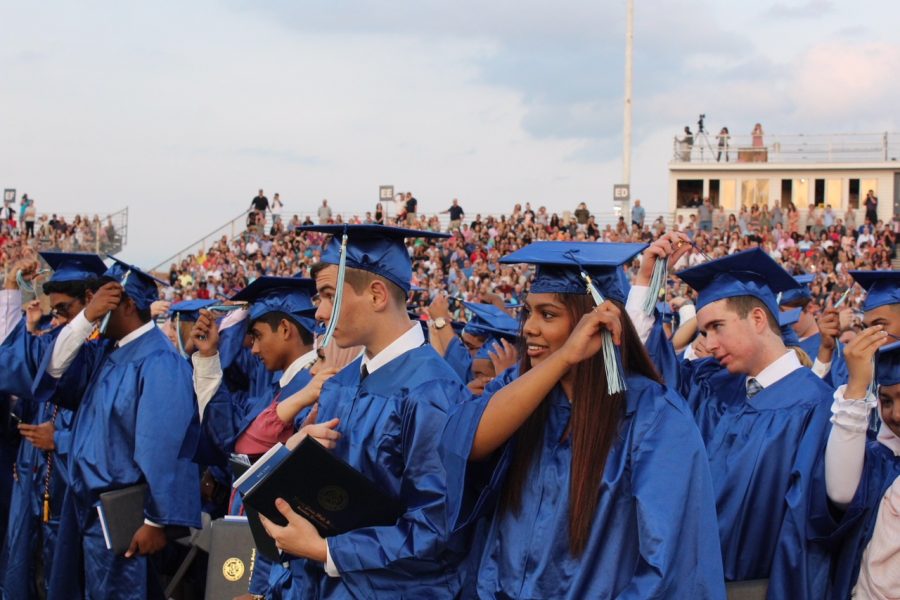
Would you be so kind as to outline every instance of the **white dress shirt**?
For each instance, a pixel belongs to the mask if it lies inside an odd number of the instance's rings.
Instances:
[[[4,289],[0,291],[0,342],[2,342],[16,326],[22,318],[22,295],[20,290],[8,290]]]

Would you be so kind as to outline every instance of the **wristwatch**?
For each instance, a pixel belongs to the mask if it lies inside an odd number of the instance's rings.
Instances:
[[[439,330],[444,328],[447,324],[447,320],[443,317],[439,317],[433,320],[433,321],[435,328]]]

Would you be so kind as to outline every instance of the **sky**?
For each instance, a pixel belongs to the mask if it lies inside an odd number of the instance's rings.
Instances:
[[[612,186],[622,178],[625,1],[471,1],[247,0],[136,3],[99,1],[26,3],[0,0],[0,185],[34,197],[39,212],[104,214],[129,207],[129,242],[123,258],[150,267],[239,214],[260,187],[283,198],[286,213],[314,211],[325,197],[338,212],[361,213],[373,209],[381,183],[414,192],[424,212],[444,210],[456,196],[469,214],[508,212],[517,201],[562,212],[583,201],[597,213],[611,210]],[[686,0],[635,0],[632,192],[651,211],[664,210],[672,138],[704,112],[711,132],[726,124],[733,134],[748,134],[757,121],[770,133],[899,132],[896,100],[900,95],[900,44],[893,29],[900,20],[900,3],[894,1],[764,0],[757,2]]]

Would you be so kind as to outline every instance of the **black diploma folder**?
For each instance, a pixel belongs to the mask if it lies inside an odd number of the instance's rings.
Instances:
[[[226,517],[212,522],[211,544],[208,563],[205,599],[210,600],[217,600],[237,597],[247,593],[250,580],[256,564],[256,551],[249,525],[245,518]]]
[[[286,525],[287,521],[275,506],[275,499],[281,498],[287,501],[295,512],[310,520],[324,538],[363,527],[395,524],[403,512],[403,507],[396,499],[385,493],[358,471],[334,455],[311,437],[306,437],[294,450],[248,489],[236,483],[243,496],[244,503],[279,525]]]
[[[144,508],[148,487],[146,483],[141,483],[124,488],[101,493],[99,497],[100,501],[97,507],[98,515],[107,548],[111,550],[118,555],[123,555],[128,549],[135,533],[144,523]]]

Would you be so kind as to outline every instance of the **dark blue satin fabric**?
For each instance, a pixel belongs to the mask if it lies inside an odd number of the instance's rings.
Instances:
[[[448,505],[451,495],[461,493],[462,482],[453,483],[438,449],[448,410],[469,395],[452,369],[429,345],[408,351],[380,368],[360,383],[361,358],[353,362],[325,384],[319,401],[319,423],[337,417],[341,420],[338,430],[343,434],[334,452],[387,492],[399,498],[407,510],[396,525],[363,528],[327,539],[332,558],[341,576],[328,578],[321,563],[299,560],[291,561],[292,580],[284,595],[291,598],[456,598],[462,583],[458,567],[467,552],[465,536],[452,534]]]
[[[444,353],[444,359],[464,383],[467,383],[473,379],[472,367],[473,359],[465,345],[458,336],[453,336]]]
[[[0,555],[0,598],[37,598],[34,586],[34,556],[39,543],[44,560],[44,582],[50,582],[53,570],[52,558],[60,509],[66,489],[66,456],[68,452],[73,412],[60,408],[54,421],[56,450],[52,454],[49,488],[51,514],[49,523],[42,523],[43,499],[47,469],[47,454],[23,439],[14,458],[18,477],[12,487],[8,513],[10,522],[14,524],[4,537],[3,549]],[[19,411],[23,422],[36,425],[53,419],[54,404],[34,402],[31,391],[34,379],[46,351],[54,341],[59,329],[40,336],[34,336],[27,332],[23,318],[9,334],[0,348],[0,362],[3,375],[0,379],[0,392],[14,393],[19,396]]]
[[[799,346],[810,358],[813,362],[817,358],[818,352],[821,342],[821,334],[817,333],[808,338],[800,341]]]
[[[863,553],[873,534],[881,501],[887,490],[900,475],[900,457],[895,456],[891,450],[874,439],[867,441],[862,476],[853,499],[845,511],[841,511],[828,501],[825,483],[824,453],[817,464],[810,497],[810,515],[811,537],[827,546],[834,554],[833,564],[827,597],[839,600],[850,598],[851,592],[858,578]]]
[[[626,412],[604,468],[600,496],[586,550],[581,557],[571,556],[568,538],[568,495],[572,452],[569,439],[563,437],[570,418],[570,404],[558,385],[547,398],[549,413],[541,448],[533,468],[533,475],[525,484],[520,512],[494,512],[484,534],[484,550],[477,575],[478,598],[724,598],[725,594],[716,524],[713,489],[702,441],[681,397],[646,378],[629,373]],[[478,423],[478,415],[501,382],[493,383],[479,401],[467,403],[454,412],[445,439],[448,449],[459,438],[455,451],[465,457]],[[457,525],[471,527],[480,513],[494,508],[493,504],[503,484],[503,474],[513,455],[508,443],[491,478],[474,504],[459,507]]]
[[[75,548],[83,547],[86,581],[108,581],[111,585],[102,589],[107,597],[129,597],[146,593],[146,577],[139,580],[123,570],[121,577],[109,575],[119,566],[107,568],[110,552],[96,538],[96,506],[100,493],[143,482],[150,486],[144,516],[158,524],[200,527],[199,468],[185,455],[186,440],[196,439],[196,404],[189,367],[159,330],[154,328],[125,346],[113,351],[109,343],[86,344],[61,378],[55,379],[45,373],[51,353],[49,349],[36,379],[34,390],[36,400],[58,402],[77,407],[68,462],[69,487],[64,502],[54,562],[72,565]],[[72,588],[59,582],[62,590]]]
[[[849,369],[844,356],[843,345],[838,341],[832,359],[831,368],[825,378],[826,383],[831,385],[835,389],[847,383],[849,379]]]
[[[23,318],[17,324],[0,345],[0,391],[22,398],[32,398],[32,393],[31,389],[46,348],[55,340],[58,330],[41,336],[34,336],[27,332],[25,319]]]
[[[663,320],[657,311],[653,326],[646,342],[645,347],[652,362],[661,376],[666,385],[673,389],[679,389],[680,366],[671,342],[667,337],[663,325]]]
[[[815,459],[823,452],[830,425],[831,388],[806,368],[798,369],[748,400],[746,396],[745,376],[731,375],[710,358],[693,362],[685,361],[682,380],[707,450],[715,490],[725,576],[729,582],[769,578],[768,598],[822,598],[830,559],[822,546],[807,540],[807,504]]]
[[[252,412],[245,415],[243,426],[239,426],[238,437],[261,412],[272,403],[273,399],[277,397],[279,401],[284,400],[302,389],[311,381],[312,377],[308,369],[304,369],[296,374],[284,388],[279,388],[277,383],[273,386],[268,395],[257,397],[249,406]],[[270,581],[280,582],[289,578],[289,572],[279,564],[274,564],[264,556],[257,554],[256,563],[248,591],[252,594],[269,595],[273,585]]]

